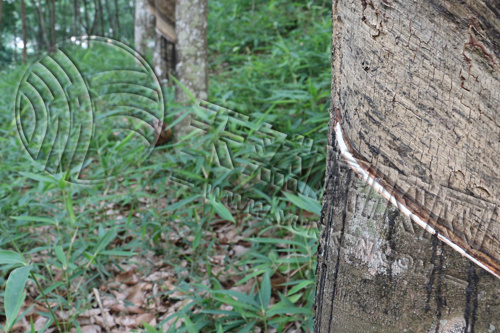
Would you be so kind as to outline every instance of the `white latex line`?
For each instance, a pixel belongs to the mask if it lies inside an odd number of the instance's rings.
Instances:
[[[350,152],[343,138],[340,122],[337,122],[335,129],[336,137],[342,155],[350,166],[371,186],[379,193],[393,204],[404,214],[409,217],[415,222],[432,234],[436,233],[435,229],[422,220],[419,216],[412,213],[404,204],[400,202],[370,175],[367,171],[362,168],[354,157]],[[463,249],[444,236],[438,233],[438,238],[450,246],[464,256],[495,276],[500,277],[486,266],[470,255]]]

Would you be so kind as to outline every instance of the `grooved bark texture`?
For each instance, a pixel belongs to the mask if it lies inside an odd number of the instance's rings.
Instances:
[[[340,109],[341,125],[355,150],[415,201],[434,216],[435,229],[442,235],[483,254],[496,266],[500,257],[499,188],[500,113],[497,109],[500,96],[499,60],[500,56],[500,5],[498,1],[392,0],[338,0],[333,2],[332,105],[328,152],[327,177],[321,221],[322,231],[318,255],[315,331],[323,332],[500,332],[500,280],[476,265],[402,214],[356,175],[338,153],[333,125],[334,109]]]
[[[177,0],[176,5],[176,23],[175,28],[177,41],[176,46],[177,57],[176,72],[177,78],[194,96],[197,100],[206,100],[208,96],[208,65],[207,40],[208,0]],[[178,139],[187,133],[190,122],[189,115],[176,125],[175,130],[175,137]],[[176,88],[176,101],[180,103],[185,103],[189,101],[189,96],[178,85]]]
[[[145,55],[148,49],[153,49],[155,45],[155,40],[156,36],[155,29],[155,18],[148,8],[148,0],[135,0],[135,10],[134,33],[134,40],[135,48],[136,52],[143,56]]]

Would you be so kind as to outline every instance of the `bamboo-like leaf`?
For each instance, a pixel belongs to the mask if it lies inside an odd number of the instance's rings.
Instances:
[[[54,249],[57,259],[61,262],[64,268],[68,267],[67,266],[67,261],[63,250],[61,246],[56,246]]]
[[[18,313],[26,297],[26,293],[24,289],[30,272],[33,266],[23,266],[25,267],[20,267],[11,272],[7,281],[4,298],[5,306],[6,326],[6,330],[9,331],[11,327],[14,323]]]
[[[23,265],[25,262],[23,256],[16,252],[5,250],[0,250],[0,265],[4,264]]]
[[[263,275],[262,280],[260,293],[261,299],[261,301],[263,309],[267,309],[270,303],[271,295],[271,285],[269,273],[267,270]]]
[[[289,201],[298,207],[307,211],[317,214],[317,215],[321,215],[321,205],[315,200],[299,194],[299,196],[284,192],[286,198],[285,200]]]
[[[209,201],[213,208],[214,208],[218,215],[222,217],[223,219],[228,220],[234,223],[235,222],[234,218],[227,208],[221,203],[216,201],[216,200],[213,196],[209,198]]]

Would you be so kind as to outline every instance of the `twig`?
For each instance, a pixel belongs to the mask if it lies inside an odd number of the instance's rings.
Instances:
[[[106,330],[107,333],[110,333],[110,329],[107,320],[102,303],[100,297],[99,291],[95,288],[93,288],[93,291],[95,295],[96,299],[102,314],[103,320]]]

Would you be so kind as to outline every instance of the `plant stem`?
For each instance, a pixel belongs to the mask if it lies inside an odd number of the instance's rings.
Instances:
[[[54,319],[59,332],[62,332],[61,327],[60,329],[59,323],[54,313],[42,288],[38,280],[32,271],[30,273],[41,293],[45,301],[50,312]]]

